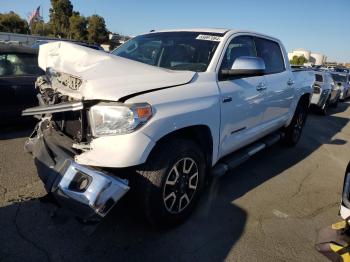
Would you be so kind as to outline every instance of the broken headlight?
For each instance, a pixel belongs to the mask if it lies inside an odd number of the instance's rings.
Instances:
[[[94,137],[113,135],[118,135],[131,133],[144,124],[152,117],[152,109],[150,105],[146,103],[135,104],[129,105],[114,103],[101,103],[94,106],[90,108],[90,118],[92,133]]]

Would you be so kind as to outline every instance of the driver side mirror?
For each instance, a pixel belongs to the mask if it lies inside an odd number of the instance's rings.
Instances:
[[[265,63],[263,59],[259,57],[243,56],[236,58],[231,68],[232,69],[222,69],[220,72],[221,76],[227,77],[232,76],[256,76],[263,75],[265,71]]]

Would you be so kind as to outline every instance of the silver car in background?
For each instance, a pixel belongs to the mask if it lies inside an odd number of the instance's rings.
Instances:
[[[347,73],[336,72],[332,72],[332,77],[335,83],[340,89],[340,99],[343,100],[347,99],[350,95],[350,91],[349,82],[350,82],[349,78],[349,74]]]
[[[321,113],[325,115],[327,112],[328,106],[334,106],[336,107],[339,101],[340,95],[340,88],[335,84],[333,79],[330,73],[326,71],[315,71],[315,82],[313,88],[313,93],[311,103],[320,109]]]

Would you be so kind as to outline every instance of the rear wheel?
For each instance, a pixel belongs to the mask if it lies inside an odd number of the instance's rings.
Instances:
[[[205,158],[201,149],[194,143],[190,141],[181,139],[176,139],[162,145],[154,152],[149,160],[141,169],[137,171],[137,190],[147,218],[151,223],[157,226],[173,226],[183,222],[190,214],[193,210],[197,202],[200,193],[203,187],[206,169],[205,164]]]
[[[331,105],[333,108],[337,108],[339,103],[339,99],[340,101],[339,97],[338,97],[335,102]]]
[[[306,121],[308,106],[303,103],[299,102],[296,109],[292,120],[288,127],[285,128],[285,136],[283,141],[286,146],[293,146],[297,144],[301,136],[302,131]]]
[[[330,98],[327,98],[326,102],[324,104],[320,109],[321,114],[323,115],[327,115],[329,104],[329,102]]]

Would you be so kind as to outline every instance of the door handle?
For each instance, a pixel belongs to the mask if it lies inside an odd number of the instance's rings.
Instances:
[[[290,86],[294,84],[294,81],[291,79],[290,78],[287,82],[287,86],[288,85]]]
[[[224,103],[231,102],[232,101],[232,97],[231,96],[227,96],[223,98],[222,101]]]
[[[257,85],[256,90],[258,91],[262,91],[267,89],[266,84],[263,82],[261,82]]]

